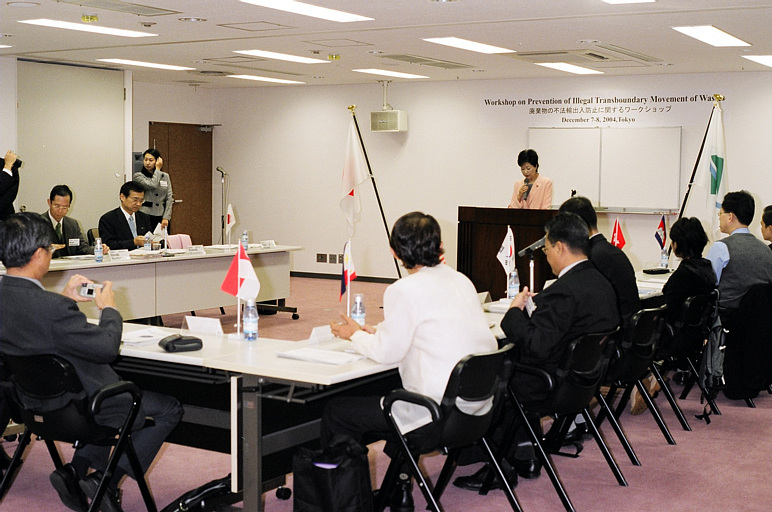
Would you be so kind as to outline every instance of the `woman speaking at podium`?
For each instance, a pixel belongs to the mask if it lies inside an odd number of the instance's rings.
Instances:
[[[527,149],[520,152],[517,161],[524,178],[515,183],[514,190],[511,201],[507,208],[520,209],[549,209],[552,205],[552,181],[548,178],[541,176],[538,171],[539,166],[538,159],[538,155],[533,149]]]

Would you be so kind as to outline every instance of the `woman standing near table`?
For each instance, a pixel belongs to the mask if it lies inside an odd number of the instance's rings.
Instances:
[[[520,209],[549,209],[552,204],[552,181],[548,178],[541,176],[538,171],[539,166],[538,159],[538,155],[533,149],[526,149],[519,153],[517,162],[519,166],[524,178],[516,182],[511,201],[507,208]]]
[[[158,150],[152,148],[143,152],[143,169],[133,174],[133,180],[143,186],[145,190],[144,202],[140,210],[151,217],[153,230],[159,223],[168,230],[168,226],[171,218],[173,202],[173,197],[171,181],[168,173],[162,171],[163,161]]]

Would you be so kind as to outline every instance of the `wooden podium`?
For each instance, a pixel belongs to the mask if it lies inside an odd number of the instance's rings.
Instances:
[[[479,292],[488,291],[494,301],[506,296],[507,279],[504,270],[496,256],[507,231],[507,226],[511,226],[513,232],[516,252],[520,251],[545,235],[544,226],[546,222],[557,214],[557,210],[529,210],[459,206],[458,215],[457,270],[469,277]],[[543,251],[539,250],[534,253],[534,291],[542,290],[545,281],[554,278]],[[529,257],[516,257],[515,261],[522,286],[528,286],[530,277]]]

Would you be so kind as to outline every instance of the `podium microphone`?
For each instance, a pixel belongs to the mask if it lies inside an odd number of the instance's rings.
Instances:
[[[218,166],[217,168],[216,166],[216,171],[220,172],[222,175],[226,175],[228,174],[224,171],[222,167]]]
[[[546,236],[538,240],[533,243],[524,249],[518,252],[517,255],[519,257],[530,255],[537,250],[542,248],[545,244]]]

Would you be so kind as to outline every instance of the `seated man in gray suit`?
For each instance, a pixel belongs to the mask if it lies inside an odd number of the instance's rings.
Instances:
[[[51,191],[48,201],[49,210],[40,214],[51,223],[52,235],[56,249],[51,257],[56,258],[66,256],[92,254],[94,247],[87,242],[84,236],[79,222],[75,219],[66,216],[70,209],[72,202],[72,190],[66,185],[55,185]],[[108,244],[103,244],[103,253],[107,254],[110,250]]]
[[[101,312],[98,325],[88,322],[86,316],[78,310],[77,302],[92,300],[79,295],[80,284],[92,282],[82,275],[71,276],[62,294],[46,291],[40,282],[48,271],[53,250],[50,225],[40,215],[28,212],[14,214],[7,218],[0,229],[0,259],[7,269],[7,274],[0,279],[0,353],[11,355],[55,354],[65,358],[73,365],[86,393],[92,396],[101,388],[121,380],[110,365],[118,356],[122,332],[122,318],[115,305],[111,282],[105,281],[101,290],[97,289],[93,300]],[[95,494],[108,458],[108,447],[85,445],[76,450],[71,462],[52,472],[50,479],[62,502],[70,509],[80,511],[87,509],[87,499]],[[169,433],[176,427],[182,415],[182,408],[176,398],[144,390],[140,411],[133,427],[133,442],[143,470],[149,467]],[[123,424],[129,398],[124,395],[106,399],[96,419],[98,423],[118,427]],[[118,484],[125,475],[132,475],[126,458],[122,458],[108,485],[108,489],[99,509],[104,512],[120,512]],[[153,424],[145,423],[148,416],[153,418]],[[88,474],[89,467],[96,471]]]

